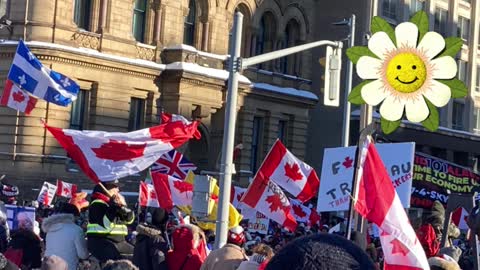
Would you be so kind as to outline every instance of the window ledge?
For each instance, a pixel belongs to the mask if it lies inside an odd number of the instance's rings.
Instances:
[[[138,42],[137,41],[136,46],[149,49],[156,49],[157,47],[153,45],[146,44],[144,43]]]

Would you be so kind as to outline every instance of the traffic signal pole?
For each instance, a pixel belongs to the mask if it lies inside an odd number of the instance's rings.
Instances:
[[[238,11],[234,17],[234,22],[231,36],[228,71],[229,72],[228,85],[225,108],[225,117],[223,137],[222,152],[220,168],[220,178],[219,189],[220,187],[219,202],[216,224],[216,230],[215,249],[220,248],[227,243],[228,223],[231,183],[233,167],[233,160],[234,140],[236,121],[236,114],[239,76],[242,71],[251,66],[283,57],[317,47],[328,45],[340,50],[344,47],[342,41],[319,41],[280,50],[248,58],[242,59],[240,55],[243,15]]]

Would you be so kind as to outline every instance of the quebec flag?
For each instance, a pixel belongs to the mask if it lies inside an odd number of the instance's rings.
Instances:
[[[26,91],[37,97],[61,106],[68,106],[72,101],[76,100],[79,89],[78,84],[64,75],[44,67],[28,48],[22,40],[20,40],[8,75],[8,79],[12,81]]]

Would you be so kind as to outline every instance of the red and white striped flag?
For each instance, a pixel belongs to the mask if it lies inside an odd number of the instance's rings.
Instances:
[[[289,200],[278,185],[263,175],[261,171],[259,171],[241,200],[241,202],[263,214],[267,217],[282,225],[282,226],[291,231],[294,231],[297,225],[295,218],[291,215],[291,208]]]
[[[315,196],[318,191],[319,183],[319,179],[314,169],[294,156],[281,142],[280,140],[277,140],[272,147],[259,170],[263,174],[265,178],[268,178],[283,188],[302,202],[305,202]]]
[[[25,91],[20,88],[11,81],[6,79],[4,90],[0,102],[1,105],[9,107],[18,111],[23,112],[28,115],[35,107],[37,102],[37,98],[31,96]]]
[[[75,194],[77,191],[77,185],[65,182],[57,179],[57,184],[56,195],[62,197],[68,198],[72,198],[73,194]]]
[[[57,189],[57,186],[47,182],[44,182],[37,198],[37,201],[41,204],[49,206],[51,205]]]
[[[384,270],[411,270],[430,269],[425,253],[410,223],[407,215],[397,194],[387,171],[373,143],[368,140],[362,150],[361,155],[361,166],[362,166],[360,182],[358,186],[358,196],[355,204],[355,208],[363,217],[377,225],[381,231],[380,238],[385,259]]]
[[[147,207],[160,207],[154,187],[152,184],[148,184],[144,182],[140,182],[139,196],[139,200],[140,206]]]
[[[152,172],[152,176],[153,184],[157,197],[160,207],[169,211],[175,206],[191,206],[193,198],[193,185],[189,183],[179,179],[173,177],[168,175],[157,173]]]

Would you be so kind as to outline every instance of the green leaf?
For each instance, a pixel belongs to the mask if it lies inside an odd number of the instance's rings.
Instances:
[[[429,109],[430,113],[427,119],[422,122],[422,124],[424,127],[430,131],[435,131],[438,129],[439,125],[439,114],[437,109],[431,102],[426,99],[425,100]]]
[[[418,12],[413,15],[414,16],[410,19],[410,23],[411,22],[418,26],[419,32],[418,44],[421,40],[422,40],[423,36],[428,32],[429,28],[428,16],[426,12],[422,11],[418,11]]]
[[[391,25],[384,19],[378,16],[374,16],[371,23],[371,30],[373,34],[377,32],[383,31],[384,32],[388,35],[394,44],[396,44],[396,40],[395,33]]]
[[[355,47],[348,48],[346,52],[347,57],[354,63],[352,64],[357,64],[358,60],[363,56],[370,56],[376,58],[378,58],[373,52],[368,49],[368,47],[364,46],[353,46]]]
[[[363,99],[361,95],[361,89],[367,84],[373,81],[374,80],[365,80],[353,88],[349,95],[348,100],[350,103],[358,105],[364,104],[366,103]]]
[[[442,52],[438,57],[447,56],[455,57],[457,54],[461,49],[463,44],[463,40],[461,38],[455,37],[449,37],[445,39],[445,48]]]
[[[468,89],[464,82],[461,81],[461,80],[454,78],[456,79],[446,80],[436,80],[446,85],[450,88],[452,94],[452,98],[462,98],[468,95]]]
[[[389,134],[396,130],[400,125],[401,121],[401,119],[400,119],[396,121],[391,121],[387,120],[382,117],[381,118],[381,127],[384,134]]]

